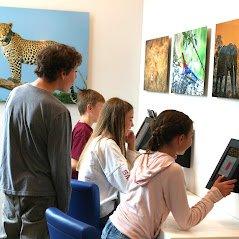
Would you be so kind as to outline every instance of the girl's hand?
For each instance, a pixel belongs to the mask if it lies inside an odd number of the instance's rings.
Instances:
[[[233,190],[235,186],[235,183],[238,181],[235,179],[224,181],[223,178],[224,180],[224,176],[219,176],[215,182],[214,182],[213,186],[218,188],[223,196],[224,197],[228,196]]]
[[[133,150],[135,150],[135,140],[136,138],[133,132],[134,131],[129,130],[126,134],[125,138],[126,140],[127,145],[128,143],[128,149]]]

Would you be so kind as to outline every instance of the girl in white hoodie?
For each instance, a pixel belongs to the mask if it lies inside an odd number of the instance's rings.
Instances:
[[[121,202],[113,214],[108,221],[102,233],[101,239],[154,239],[159,236],[162,224],[166,219],[170,211],[171,211],[180,228],[184,229],[188,229],[197,224],[203,219],[212,208],[214,204],[224,197],[230,194],[234,187],[236,180],[231,180],[222,182],[222,178],[220,176],[203,199],[200,200],[197,204],[190,208],[187,199],[185,185],[185,181],[182,169],[175,161],[176,156],[183,154],[192,145],[193,127],[193,122],[188,116],[181,112],[174,110],[166,110],[159,115],[156,119],[153,128],[153,134],[148,146],[148,151],[136,160],[129,179],[130,186],[125,200]]]
[[[135,145],[135,137],[132,131],[130,130],[133,125],[133,108],[131,104],[119,98],[112,98],[106,101],[100,113],[98,121],[91,137],[81,155],[78,166],[78,179],[82,181],[88,181],[96,183],[98,185],[100,193],[100,227],[103,228],[112,212],[115,210],[119,192],[126,193],[130,169],[132,168],[133,162],[136,157],[136,152],[134,151]],[[128,146],[126,151],[125,142]]]

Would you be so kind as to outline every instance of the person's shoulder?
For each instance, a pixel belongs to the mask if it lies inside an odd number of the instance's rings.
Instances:
[[[168,173],[177,174],[182,174],[183,172],[182,167],[178,164],[175,162],[171,164],[168,168]]]
[[[59,108],[63,110],[67,110],[66,106],[59,100],[53,95],[52,94],[48,94],[44,99],[46,104],[53,105],[55,107]]]
[[[45,107],[49,110],[50,110],[54,112],[58,115],[62,114],[64,113],[69,114],[69,111],[65,105],[53,95],[51,94],[47,94],[43,99],[42,97],[41,104],[42,104],[44,108]]]
[[[122,152],[119,146],[116,142],[116,141],[110,138],[104,138],[104,144],[103,142],[104,147],[104,151],[110,152],[112,154],[118,155],[122,155]]]
[[[21,85],[20,85],[14,88],[11,92],[24,90],[29,88],[29,84],[23,84]]]
[[[73,132],[87,135],[91,134],[93,130],[90,126],[85,123],[79,122],[78,121],[74,127]]]
[[[30,99],[31,95],[30,97],[29,91],[31,90],[29,86],[30,85],[26,83],[18,86],[11,90],[11,91],[6,101],[7,104],[15,106],[14,105],[19,103],[20,102],[25,101],[25,99]]]
[[[95,137],[92,141],[91,144],[95,146],[98,150],[105,151],[106,149],[106,151],[110,149],[110,150],[113,149],[117,149],[118,151],[119,147],[114,140],[107,137],[104,137],[100,135],[100,136]]]
[[[79,128],[80,128],[85,131],[92,131],[92,130],[91,126],[86,123],[80,122],[77,123],[77,124]]]
[[[15,94],[19,94],[20,92],[29,91],[29,87],[28,84],[23,84],[21,85],[20,85],[11,90],[10,95],[10,96]]]
[[[35,86],[30,83],[26,83],[24,84],[19,86],[15,88],[14,89],[13,94],[16,93],[14,94],[20,95],[20,92],[26,99],[25,101],[34,100],[34,103],[37,105],[41,105],[43,110],[47,110],[54,111],[61,113],[64,112],[68,112],[68,110],[64,104],[59,100],[51,93],[43,89],[39,88]]]
[[[174,162],[173,163],[163,170],[161,174],[160,174],[167,183],[171,185],[171,183],[175,183],[180,184],[185,181],[184,176],[184,174],[182,169],[181,166]]]
[[[111,138],[104,137],[103,140],[104,138],[105,145],[109,147],[113,147],[118,149],[119,147],[115,140],[114,140]]]

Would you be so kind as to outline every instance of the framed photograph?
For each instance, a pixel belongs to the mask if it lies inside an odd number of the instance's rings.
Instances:
[[[175,33],[174,40],[173,52],[172,69],[172,76],[171,91],[172,93],[183,94],[187,95],[200,96],[204,95],[204,85],[206,73],[206,59],[207,37],[207,28],[205,27],[196,29],[176,34]]]
[[[68,45],[74,47],[81,53],[83,61],[78,70],[77,78],[69,93],[57,92],[53,94],[64,103],[73,103],[77,92],[80,89],[86,88],[87,83],[88,65],[88,53],[89,31],[89,13],[85,12],[62,11],[50,10],[32,9],[18,8],[0,7],[1,22],[0,23],[0,45],[1,49],[0,60],[0,101],[6,101],[10,91],[15,87],[21,84],[34,81],[37,77],[34,73],[37,53],[46,46],[59,43]]]
[[[169,62],[169,48],[170,44],[168,35],[167,37],[163,37],[146,41],[145,60],[144,83],[144,90],[156,92],[168,92],[168,84]]]
[[[227,21],[229,22],[220,23],[216,25],[215,41],[214,56],[214,62],[213,83],[213,87],[212,96],[217,97],[230,98],[234,98],[239,99],[239,84],[238,60],[239,35],[238,31],[239,27],[239,20],[238,20]]]

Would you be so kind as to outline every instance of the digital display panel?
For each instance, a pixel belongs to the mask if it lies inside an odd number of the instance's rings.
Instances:
[[[233,191],[239,193],[239,144],[239,140],[233,139],[231,139],[224,152],[214,171],[211,177],[206,186],[206,188],[210,189],[213,185],[215,181],[220,175],[225,177],[225,180],[236,179],[238,180]]]
[[[237,148],[231,148],[233,147],[229,148],[228,152],[223,163],[220,168],[218,174],[227,177],[225,178],[230,178],[230,175],[235,171],[237,166],[238,166],[239,154],[239,149]]]
[[[140,150],[141,149],[146,150],[148,142],[151,137],[152,133],[151,131],[150,124],[152,124],[154,120],[153,118],[147,117],[146,117],[144,121],[136,135],[136,150]]]

